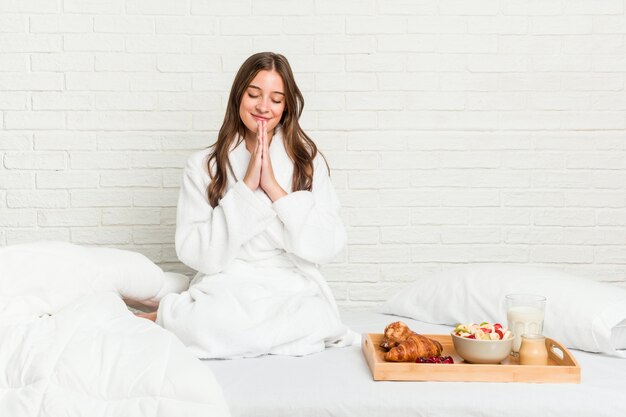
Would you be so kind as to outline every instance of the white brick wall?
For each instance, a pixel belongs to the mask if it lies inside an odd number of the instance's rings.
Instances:
[[[0,1],[0,246],[46,238],[139,250],[168,270],[191,272],[177,262],[173,247],[176,199],[183,165],[188,153],[211,144],[221,123],[230,84],[237,68],[250,53],[268,49],[286,54],[307,100],[302,123],[330,160],[349,235],[349,247],[324,271],[341,305],[355,308],[375,306],[416,276],[463,263],[543,264],[626,287],[626,0],[434,0],[267,1],[257,0],[113,0]]]

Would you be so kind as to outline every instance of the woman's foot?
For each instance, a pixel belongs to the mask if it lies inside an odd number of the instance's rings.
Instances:
[[[156,322],[157,314],[156,310],[155,312],[145,313],[136,313],[136,316],[142,318],[143,318]]]

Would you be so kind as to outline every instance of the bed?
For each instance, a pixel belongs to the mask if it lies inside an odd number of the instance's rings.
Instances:
[[[154,307],[165,294],[183,291],[189,283],[186,277],[166,273],[140,253],[107,248],[83,247],[61,242],[42,242],[0,248],[0,416],[175,416],[267,416],[276,417],[335,416],[460,416],[493,417],[543,416],[574,417],[578,416],[615,417],[626,416],[626,402],[622,400],[626,383],[626,333],[623,326],[626,315],[626,291],[595,285],[551,272],[470,267],[467,271],[421,278],[386,303],[387,313],[345,311],[341,319],[357,333],[381,333],[386,325],[401,318],[415,331],[426,334],[447,334],[452,327],[430,323],[456,321],[455,314],[486,318],[503,315],[497,308],[503,293],[512,293],[536,280],[535,289],[549,297],[550,309],[546,315],[547,323],[557,322],[554,317],[581,317],[569,321],[579,328],[545,328],[549,331],[567,330],[557,340],[609,352],[614,356],[570,349],[582,368],[580,384],[472,383],[444,382],[374,382],[359,344],[302,357],[266,356],[252,359],[199,361],[175,336],[154,323],[134,316],[123,300]]]
[[[626,360],[602,354],[571,350],[581,367],[581,384],[417,382],[374,381],[358,344],[347,348],[328,349],[321,353],[300,358],[275,356],[241,360],[215,360],[203,361],[213,372],[222,389],[233,416],[241,417],[264,416],[280,417],[347,416],[361,417],[378,416],[446,416],[507,417],[548,416],[571,417],[579,416],[610,417],[626,416],[626,402],[622,400],[626,387]],[[386,325],[399,319],[404,320],[415,331],[428,334],[448,333],[452,327],[426,323],[403,317],[371,312],[343,312],[342,319],[355,331],[361,333],[381,333]]]
[[[188,284],[187,278],[178,274],[168,274],[141,254],[109,248],[83,247],[61,242],[42,242],[0,248],[0,417],[111,416],[163,417],[170,416],[196,416],[229,417],[229,412],[221,391],[212,374],[175,336],[150,321],[136,317],[127,307],[123,299],[133,300],[137,305],[155,305],[165,293],[183,290]]]

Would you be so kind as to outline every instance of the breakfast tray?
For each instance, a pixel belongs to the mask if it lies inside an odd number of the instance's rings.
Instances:
[[[580,383],[580,366],[569,350],[554,340],[546,338],[546,344],[548,351],[548,364],[539,366],[529,365],[520,365],[517,357],[510,356],[500,364],[473,364],[467,363],[456,353],[450,334],[428,334],[423,336],[439,341],[443,347],[442,356],[451,356],[455,364],[442,364],[398,362],[388,362],[384,360],[384,350],[378,346],[383,338],[383,334],[363,334],[362,345],[362,350],[371,371],[374,380],[407,381],[463,381],[486,382],[522,382],[545,383]]]

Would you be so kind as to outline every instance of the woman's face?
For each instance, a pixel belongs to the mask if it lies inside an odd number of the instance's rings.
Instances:
[[[261,70],[254,78],[248,86],[243,95],[239,110],[240,117],[246,128],[246,137],[252,138],[256,139],[257,126],[260,121],[266,121],[267,126],[268,136],[272,136],[275,128],[278,124],[285,109],[285,101],[284,84],[281,76],[276,71]]]

